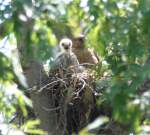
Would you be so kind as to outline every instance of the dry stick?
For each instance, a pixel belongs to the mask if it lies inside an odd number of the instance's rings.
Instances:
[[[37,91],[37,86],[35,85],[32,87],[27,89],[26,92],[30,93],[36,91]]]
[[[45,85],[41,88],[39,88],[41,89],[36,92],[42,92],[47,86],[51,85],[60,81],[64,83],[66,82],[62,81],[67,78],[63,78],[65,79],[60,79],[52,82]]]
[[[40,90],[43,89],[52,84],[60,81],[61,80],[57,81],[59,80],[55,81],[46,85],[41,88],[40,89],[39,91],[37,92],[41,92],[43,90]],[[36,89],[36,85],[26,90],[27,91],[32,92],[30,91],[34,92],[32,91],[37,91]],[[95,64],[87,63],[83,63],[81,64],[72,66],[74,67],[79,66],[89,65],[93,65]],[[69,72],[68,74],[70,74]],[[64,80],[63,78],[62,80]],[[59,79],[60,79],[60,78],[59,77]],[[65,77],[65,79],[66,79],[66,78]]]
[[[31,88],[27,89],[26,91],[30,93],[35,91],[36,92],[42,92],[46,87],[47,89],[47,86],[51,85],[60,81],[64,82],[61,80],[57,80],[55,81],[54,81],[45,85],[38,90],[36,90],[37,86],[36,85]]]
[[[83,83],[82,88],[78,91],[76,92],[77,96],[78,98],[80,93],[85,87],[86,83],[84,80],[85,79],[79,78]]]
[[[50,112],[51,111],[55,111],[60,109],[60,106],[52,108],[47,108],[43,106],[42,105],[42,109],[43,109]]]
[[[83,64],[74,65],[71,67],[82,66],[86,65],[93,66],[96,64],[86,63],[81,63]]]
[[[38,90],[37,92],[42,92],[47,86],[51,85],[60,81],[61,80],[58,80],[54,81],[45,85]]]
[[[64,80],[68,78],[66,78],[62,79],[58,77],[57,78],[59,81],[64,83],[66,89],[66,86],[67,88],[65,81]]]
[[[92,66],[96,64],[87,63],[83,63],[78,65],[82,66],[87,65],[91,65]]]

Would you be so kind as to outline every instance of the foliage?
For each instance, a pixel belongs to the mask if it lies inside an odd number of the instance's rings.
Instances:
[[[17,0],[9,1],[9,0],[0,1],[0,39],[7,37],[11,34],[14,34],[17,41],[17,46],[19,46],[20,41],[27,40],[26,48],[24,48],[24,54],[25,60],[23,64],[33,57],[42,63],[47,61],[54,54],[52,48],[57,44],[59,39],[65,36],[69,36],[70,37],[75,36],[81,33],[85,34],[87,39],[86,43],[89,48],[94,48],[101,58],[102,62],[96,69],[96,76],[102,76],[107,72],[112,78],[105,84],[110,86],[104,92],[105,98],[110,104],[113,109],[113,118],[117,121],[129,127],[129,132],[139,133],[144,130],[143,126],[149,126],[150,121],[148,117],[150,113],[149,110],[149,105],[141,101],[145,100],[149,102],[149,97],[145,97],[143,93],[139,95],[139,89],[148,77],[150,79],[150,65],[145,63],[149,54],[150,44],[150,24],[149,26],[150,18],[150,5],[149,0],[86,0],[88,1],[80,0],[71,0],[68,2],[61,0],[41,0],[37,1],[25,0],[27,1]],[[12,91],[12,85],[20,85],[18,76],[15,71],[11,61],[2,53],[0,53],[0,85],[1,89],[0,94],[0,109],[6,116],[8,122],[11,118],[16,109],[16,104],[20,106],[25,116],[26,113],[24,100],[16,96],[17,91],[14,91],[15,95],[7,96],[7,91]],[[29,27],[27,33],[22,38],[20,33],[22,29],[25,31],[24,27]],[[103,85],[103,82],[99,82],[99,85]],[[12,41],[14,37],[10,37]],[[142,122],[143,118],[144,114],[144,122]],[[27,130],[30,126],[26,126]],[[104,102],[98,101],[102,104]],[[18,91],[22,91],[19,88]]]

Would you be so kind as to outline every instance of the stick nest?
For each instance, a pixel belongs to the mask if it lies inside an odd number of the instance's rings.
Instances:
[[[58,122],[62,127],[66,127],[70,133],[73,132],[77,131],[87,125],[89,120],[90,114],[92,110],[94,107],[94,96],[92,86],[92,75],[90,75],[88,70],[84,70],[83,72],[79,73],[75,73],[70,70],[67,72],[62,69],[58,69],[49,73],[49,82],[46,86],[47,91],[51,91],[54,105],[54,110],[57,110],[58,116]],[[40,89],[41,92],[44,89]],[[61,118],[61,123],[60,121]]]

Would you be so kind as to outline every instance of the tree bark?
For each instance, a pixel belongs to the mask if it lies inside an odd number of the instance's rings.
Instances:
[[[47,78],[46,74],[43,72],[43,68],[41,64],[36,60],[34,59],[34,55],[29,55],[29,57],[26,55],[28,55],[27,48],[31,46],[31,44],[27,38],[30,38],[31,35],[27,35],[32,32],[32,30],[34,23],[29,21],[30,22],[23,23],[25,22],[18,22],[22,24],[21,25],[20,28],[18,25],[17,28],[16,34],[17,40],[17,45],[20,59],[24,74],[26,78],[28,85],[29,88],[31,88],[30,96],[32,101],[34,110],[36,115],[40,120],[40,128],[48,132],[49,135],[57,135],[56,127],[57,127],[56,119],[56,115],[55,111],[47,111],[43,108],[53,108],[53,104],[51,96],[46,90],[44,90],[41,92],[37,92],[40,88],[44,86],[47,82],[46,83]],[[32,88],[34,88],[35,86],[35,90],[36,91],[32,92]],[[33,50],[32,49],[31,53],[34,54]]]

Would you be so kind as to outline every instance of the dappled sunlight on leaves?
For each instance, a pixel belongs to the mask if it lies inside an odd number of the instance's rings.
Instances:
[[[82,135],[89,135],[95,132],[90,133],[89,130],[98,130],[98,128],[106,124],[111,119],[126,127],[127,133],[144,134],[148,135],[150,132],[149,126],[150,122],[149,118],[150,112],[150,105],[149,92],[150,88],[149,84],[150,74],[150,65],[148,64],[150,52],[150,4],[149,0],[38,0],[40,1],[32,0],[5,0],[0,2],[0,40],[1,38],[0,46],[0,111],[4,114],[3,121],[7,124],[9,120],[13,117],[18,108],[26,119],[28,115],[27,105],[32,108],[32,104],[24,92],[28,86],[24,74],[24,70],[30,69],[30,61],[34,60],[44,65],[48,75],[49,70],[52,66],[51,61],[54,61],[54,54],[56,57],[59,49],[57,45],[61,38],[66,37],[73,38],[81,34],[85,34],[85,43],[87,48],[93,49],[100,59],[99,63],[92,69],[92,73],[94,74],[93,93],[99,94],[95,101],[98,109],[104,106],[100,111],[97,119],[86,127],[79,133]],[[11,125],[14,125],[23,131],[30,134],[45,134],[42,130],[38,129],[39,121],[37,120],[28,120],[19,127],[15,122]],[[111,107],[108,117],[104,109]],[[99,115],[105,116],[99,118]],[[20,50],[18,54],[17,48]]]

